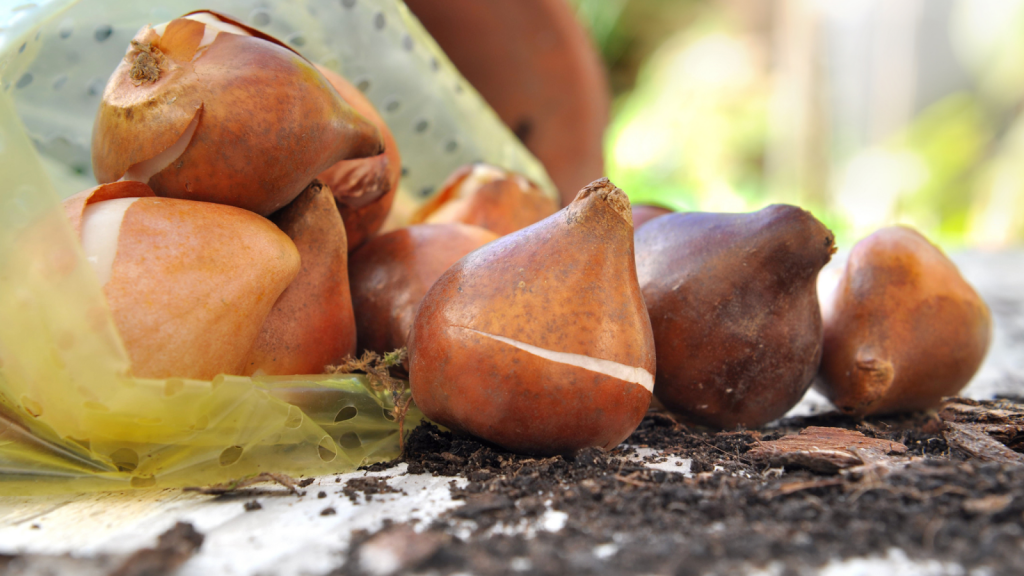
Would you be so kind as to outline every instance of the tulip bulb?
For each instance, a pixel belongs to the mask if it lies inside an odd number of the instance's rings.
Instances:
[[[271,220],[294,241],[301,259],[301,270],[274,305],[262,326],[246,362],[245,374],[259,373],[277,375],[302,374],[322,374],[326,365],[341,363],[345,356],[355,353],[356,329],[348,278],[348,254],[344,226],[330,190],[316,180],[288,206],[271,216]]]
[[[822,325],[816,290],[816,276],[834,252],[834,235],[809,213],[795,206],[777,205],[749,214],[681,213],[658,217],[636,230],[638,277],[654,330],[658,367],[655,395],[667,408],[692,422],[718,428],[758,427],[782,416],[803,397],[817,370],[822,351]]]
[[[246,355],[273,305],[299,271],[299,254],[291,240],[268,220],[248,211],[229,206],[154,197],[151,190],[136,182],[120,182],[85,191],[65,201],[65,209],[74,228],[79,231],[84,249],[101,282],[104,293],[132,363],[132,371],[137,377],[154,378],[182,377],[208,380],[221,373],[242,374]]]
[[[322,170],[344,159],[378,155],[382,146],[378,129],[347,105],[308,61],[278,41],[213,12],[202,12],[140,30],[106,86],[93,130],[92,151],[93,168],[99,183],[109,183],[123,178],[148,184],[158,196],[227,204],[267,215],[290,203]]]
[[[654,379],[654,343],[647,313],[637,282],[633,251],[633,232],[629,202],[621,191],[603,178],[585,187],[567,208],[533,225],[493,241],[460,260],[443,274],[421,302],[410,338],[410,379],[414,400],[428,418],[451,428],[478,436],[513,451],[540,455],[565,454],[587,447],[612,448],[626,438],[641,421],[649,405]]]
[[[856,244],[832,292],[823,299],[824,348],[818,389],[845,413],[856,416],[920,410],[938,406],[943,396],[955,395],[970,381],[984,358],[991,339],[992,319],[987,305],[942,252],[917,231],[900,226],[881,229]]]

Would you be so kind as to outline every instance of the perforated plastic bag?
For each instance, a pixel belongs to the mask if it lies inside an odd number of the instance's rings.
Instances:
[[[397,455],[397,432],[388,395],[372,391],[361,376],[219,377],[212,381],[138,379],[128,376],[129,361],[98,284],[59,206],[59,199],[93,186],[89,148],[92,124],[104,86],[137,30],[204,7],[222,12],[287,42],[312,61],[334,69],[362,89],[381,112],[398,141],[403,160],[403,177],[395,208],[399,215],[412,212],[456,166],[482,160],[526,174],[555,198],[553,186],[541,167],[461,76],[399,0],[238,0],[126,2],[119,0],[19,2],[0,3],[0,335],[0,491],[7,493],[209,484],[271,470],[300,475],[347,471],[360,464]],[[418,412],[410,412],[406,431],[419,420]]]

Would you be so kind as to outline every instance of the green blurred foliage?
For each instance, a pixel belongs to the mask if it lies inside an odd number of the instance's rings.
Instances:
[[[681,210],[697,209],[731,211],[746,210],[765,202],[763,170],[767,133],[767,80],[757,61],[759,56],[750,43],[729,34],[724,23],[720,19],[710,18],[694,24],[686,33],[670,39],[653,54],[639,73],[635,90],[620,98],[606,136],[606,168],[610,178],[626,191],[633,202],[658,204]]]
[[[1024,241],[1024,45],[1024,0],[957,0],[950,22],[950,40],[961,63],[974,73],[974,83],[950,93],[915,113],[905,126],[884,139],[839,157],[832,145],[844,136],[822,122],[822,150],[805,150],[804,165],[819,163],[823,190],[791,190],[792,183],[772,178],[767,165],[785,139],[773,138],[772,129],[787,129],[791,118],[772,118],[776,60],[774,41],[752,27],[733,1],[611,0],[571,0],[590,28],[607,62],[616,98],[605,142],[607,175],[628,193],[634,202],[656,204],[681,210],[750,211],[776,201],[801,202],[835,231],[845,247],[882,226],[898,223],[913,225],[945,248],[970,246],[996,247]],[[822,106],[828,111],[836,86],[820,86]]]
[[[566,0],[575,7],[579,18],[587,27],[607,65],[612,92],[617,95],[632,90],[638,71],[650,55],[667,39],[688,27],[709,9],[707,0]]]
[[[898,203],[898,215],[915,222],[922,229],[936,230],[939,243],[952,244],[961,242],[968,234],[968,214],[973,198],[969,193],[993,136],[993,127],[978,99],[970,94],[956,93],[945,98],[923,111],[907,129],[900,145],[919,156],[925,167],[927,176],[918,187],[901,196]]]

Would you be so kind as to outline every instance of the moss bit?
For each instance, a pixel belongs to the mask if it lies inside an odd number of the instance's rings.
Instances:
[[[162,53],[159,49],[148,42],[144,43],[133,40],[131,42],[132,49],[137,50],[129,75],[132,82],[135,86],[139,86],[156,82],[159,78],[160,74],[160,68],[159,64],[163,57]]]
[[[402,347],[382,356],[367,349],[359,359],[350,356],[346,357],[341,365],[327,367],[327,373],[332,374],[346,374],[358,372],[366,374],[368,383],[371,390],[390,394],[393,407],[392,413],[399,426],[399,449],[404,455],[404,425],[407,413],[412,401],[411,393],[408,382],[402,379],[391,376],[390,369],[400,365],[404,362],[407,356],[407,348]]]

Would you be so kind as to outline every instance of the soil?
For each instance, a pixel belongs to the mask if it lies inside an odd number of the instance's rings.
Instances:
[[[337,574],[361,574],[360,552],[383,549],[418,551],[396,555],[401,573],[546,574],[730,574],[767,567],[777,574],[807,574],[836,559],[884,555],[894,546],[911,558],[956,562],[969,570],[983,567],[991,574],[1016,574],[1024,564],[1024,466],[1017,461],[1024,436],[1024,407],[1013,400],[984,402],[956,399],[939,413],[855,421],[835,413],[784,421],[767,431],[714,432],[690,428],[661,412],[651,411],[624,446],[609,453],[589,448],[570,458],[537,459],[512,454],[482,442],[424,425],[410,433],[405,458],[409,472],[466,478],[469,484],[452,483],[452,496],[466,502],[429,527],[389,524],[376,533],[357,533]],[[839,457],[830,448],[827,466],[820,466],[820,454],[807,448],[807,434],[861,438],[856,444],[884,446],[885,450],[850,449]],[[635,448],[656,448],[658,461],[669,455],[691,459],[691,475],[648,468],[637,457]],[[561,512],[565,527],[555,532],[536,531],[533,538],[522,529]],[[776,458],[786,446],[802,446],[800,458]],[[764,450],[768,443],[789,436],[776,450]],[[378,471],[393,468],[397,461],[368,467]]]

